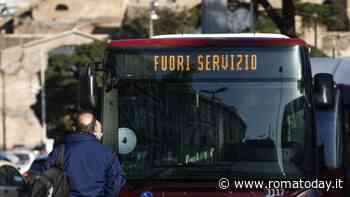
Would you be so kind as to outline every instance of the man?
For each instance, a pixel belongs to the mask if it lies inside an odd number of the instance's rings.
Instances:
[[[77,121],[77,128],[75,132],[68,134],[65,138],[64,166],[65,166],[64,170],[68,178],[70,189],[70,197],[114,197],[118,196],[119,192],[125,181],[119,161],[112,153],[110,150],[103,146],[95,136],[96,120],[93,114],[89,112],[80,112]],[[53,166],[54,166],[58,159],[60,147],[56,147],[49,156],[46,166],[46,170]]]

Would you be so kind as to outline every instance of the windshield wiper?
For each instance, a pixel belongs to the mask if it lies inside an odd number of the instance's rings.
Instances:
[[[232,165],[226,164],[174,164],[170,165],[160,165],[152,167],[154,168],[161,168],[156,171],[148,176],[147,176],[142,179],[149,181],[149,180],[153,180],[160,175],[169,171],[174,170],[183,169],[181,170],[189,169],[193,169],[193,173],[196,173],[195,171],[196,169],[202,171],[196,172],[198,173],[202,173],[203,175],[217,172],[216,175],[217,177],[222,176],[229,175],[242,176],[251,175],[251,174],[246,172],[233,170],[231,167],[232,167]]]
[[[144,180],[150,180],[154,179],[154,178],[159,176],[159,175],[164,173],[170,170],[173,170],[175,168],[182,168],[186,167],[182,164],[173,164],[171,165],[159,165],[152,167],[155,168],[159,168],[158,170],[153,173],[152,173],[148,176],[145,177]]]
[[[163,165],[153,166],[153,168],[160,168],[155,171],[149,175],[137,180],[133,184],[133,188],[140,188],[149,183],[154,181],[169,182],[174,182],[195,181],[215,182],[224,177],[233,177],[245,179],[248,177],[251,179],[267,179],[280,175],[260,172],[261,173],[250,172],[232,169],[232,165],[226,164],[191,164],[187,165],[181,164],[173,164],[171,165]],[[179,169],[185,170],[188,169],[193,169],[193,172],[188,172],[184,171],[181,175],[170,171],[175,171]],[[170,172],[172,173],[166,175],[162,179],[162,174]]]

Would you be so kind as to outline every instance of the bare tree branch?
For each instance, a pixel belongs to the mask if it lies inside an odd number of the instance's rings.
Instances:
[[[295,14],[295,10],[296,10],[295,6],[295,2],[292,0],[281,0],[282,2],[282,16],[274,9],[268,0],[256,0],[257,4],[258,3],[264,8],[268,15],[280,30],[281,33],[287,35],[291,37],[296,37],[295,26],[295,18],[294,20]]]
[[[282,18],[284,26],[284,30],[287,32],[285,34],[291,37],[296,37],[295,21],[296,9],[295,2],[292,0],[282,0]]]

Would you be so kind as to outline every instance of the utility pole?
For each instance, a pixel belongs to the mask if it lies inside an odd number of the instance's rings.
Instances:
[[[3,146],[3,150],[6,150],[7,148],[7,140],[6,123],[6,82],[4,69],[1,68],[0,71],[1,75],[2,87],[2,126]]]
[[[317,50],[318,46],[318,26],[317,28],[318,24],[317,19],[318,19],[318,15],[316,13],[313,15],[314,25],[314,46]]]
[[[3,146],[3,150],[6,150],[7,148],[7,133],[6,116],[6,80],[5,75],[6,75],[4,67],[3,68],[2,63],[1,61],[0,73],[1,77],[2,89],[2,135],[3,139],[2,140]],[[2,35],[1,35],[3,38],[5,42],[5,46],[7,46],[7,42],[6,38]]]
[[[46,116],[46,100],[45,81],[45,65],[46,61],[43,50],[41,50],[40,53],[40,61],[41,67],[40,72],[41,90],[41,110],[42,128],[42,133],[41,140],[42,144],[46,147],[47,137]]]
[[[251,0],[250,3],[250,31],[253,33],[255,33],[255,18],[254,11],[255,7],[254,5],[255,1],[254,3],[255,0]]]
[[[151,0],[150,5],[150,11],[149,28],[149,37],[152,38],[154,34],[154,27],[153,20],[157,20],[159,18],[157,14],[156,13],[156,8],[158,5],[158,4],[157,0]]]

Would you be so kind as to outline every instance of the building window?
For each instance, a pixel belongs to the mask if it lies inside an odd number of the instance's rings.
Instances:
[[[68,11],[68,9],[69,9],[67,5],[63,4],[58,4],[55,9],[57,11]]]

